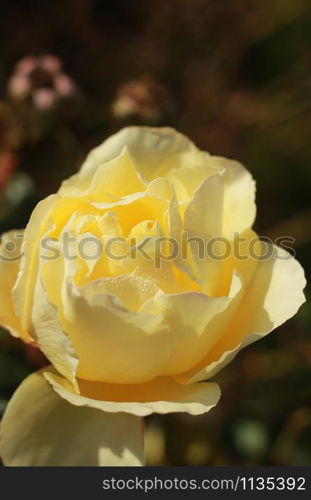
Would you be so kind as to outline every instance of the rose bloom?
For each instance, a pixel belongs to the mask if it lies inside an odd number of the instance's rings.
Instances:
[[[16,391],[8,405],[1,425],[0,450],[5,465],[137,465],[143,463],[143,441],[141,417],[154,413],[187,412],[192,415],[204,414],[217,404],[220,394],[218,385],[208,380],[235,357],[240,349],[266,335],[293,315],[304,301],[303,289],[305,285],[303,270],[297,261],[283,249],[271,246],[267,257],[267,246],[257,240],[256,255],[246,253],[256,235],[251,228],[255,218],[255,184],[249,172],[237,162],[202,152],[186,137],[169,128],[128,127],[120,131],[91,152],[79,172],[64,182],[57,193],[40,202],[34,211],[24,233],[9,232],[2,241],[0,321],[13,335],[38,346],[51,363],[49,367],[29,376]],[[198,244],[186,244],[184,235],[205,242],[220,237],[232,245],[237,235],[244,238],[240,258],[235,253],[220,259],[209,254],[202,258]],[[102,251],[93,259],[86,258],[86,250],[68,256],[62,244],[64,234],[71,238],[71,250],[83,237],[103,242],[114,241],[114,256]],[[155,265],[159,250],[153,243],[160,236],[172,237],[185,252]],[[148,236],[147,255],[132,256],[133,240],[137,246]],[[42,241],[53,241],[53,249],[48,256],[42,251]],[[222,253],[220,246],[215,244],[216,257]],[[20,246],[22,257],[17,259]]]

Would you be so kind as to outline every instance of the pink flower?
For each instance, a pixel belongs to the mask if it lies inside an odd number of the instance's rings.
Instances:
[[[18,74],[13,75],[9,81],[8,86],[9,94],[13,97],[17,99],[22,99],[29,95],[29,94],[31,90],[31,86],[30,79],[26,76],[22,74],[16,73]]]
[[[54,81],[55,85],[55,88],[59,95],[64,97],[69,96],[71,96],[75,91],[75,86],[73,80],[67,75],[63,73],[61,73],[56,76]]]
[[[28,56],[20,60],[15,66],[15,70],[8,83],[8,93],[13,99],[20,100],[30,99],[35,107],[41,111],[46,111],[52,109],[60,98],[69,97],[74,95],[76,88],[74,81],[67,74],[63,72],[61,60],[56,56],[49,54],[38,56]]]
[[[44,88],[37,88],[33,93],[33,100],[35,107],[36,107],[41,110],[46,110],[50,109],[54,106],[56,98],[56,94],[55,93],[52,89],[46,88],[42,87]]]
[[[28,75],[31,72],[35,69],[37,62],[37,58],[36,58],[32,56],[27,56],[20,60],[16,65],[15,69],[15,73],[19,73]]]
[[[39,63],[42,68],[48,72],[54,74],[56,74],[61,71],[62,67],[62,65],[60,60],[57,56],[47,54],[43,56],[39,59]]]

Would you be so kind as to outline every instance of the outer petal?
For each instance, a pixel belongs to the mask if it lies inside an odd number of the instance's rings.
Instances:
[[[171,181],[175,188],[178,200],[186,204],[191,198],[195,190],[209,177],[223,171],[223,168],[214,163],[214,157],[205,152],[204,152],[199,162],[197,158],[193,161],[185,162],[185,165],[178,168],[173,168],[167,173],[166,177]]]
[[[228,160],[224,158],[212,157],[214,164],[224,168],[218,173],[207,178],[196,190],[185,212],[185,216],[184,221],[185,229],[192,236],[200,236],[206,239],[213,237],[223,237],[231,240],[235,233],[241,233],[251,227],[254,221],[256,212],[255,197],[255,183],[250,174],[241,164],[232,160]]]
[[[25,230],[22,248],[23,257],[20,263],[20,268],[17,280],[12,293],[15,310],[17,315],[20,319],[21,325],[25,331],[32,332],[31,317],[31,310],[33,302],[33,298],[39,262],[40,241],[48,222],[50,213],[58,199],[56,195],[52,195],[39,203],[33,212],[29,222]]]
[[[80,171],[75,175],[64,181],[60,187],[59,194],[63,195],[76,197],[81,196],[86,196],[90,197],[95,201],[110,201],[118,197],[124,196],[138,192],[145,191],[146,186],[141,179],[135,165],[135,163],[128,150],[127,146],[124,146],[117,156],[113,157],[108,160],[96,165],[96,167],[86,174],[84,170]]]
[[[260,261],[255,273],[237,310],[228,328],[224,330],[221,337],[204,359],[198,366],[183,376],[183,380],[189,383],[210,378],[233,359],[241,349],[269,333],[294,315],[305,301],[303,290],[306,283],[302,267],[289,253],[278,247],[274,246],[274,253],[272,257]]]
[[[238,272],[241,277],[244,288],[248,285],[257,267],[260,253],[262,246],[261,242],[256,234],[252,230],[248,230],[243,233],[237,235],[233,240],[223,239],[211,239],[212,244],[207,243],[205,247],[206,251],[205,259],[200,256],[201,248],[195,244],[191,247],[192,267],[197,280],[200,284],[202,289],[208,296],[217,297],[227,296],[230,289],[233,273]],[[254,250],[254,255],[250,257],[249,248],[252,246]]]
[[[171,169],[184,164],[198,162],[202,154],[188,138],[171,128],[156,128],[132,126],[124,128],[114,135],[110,137],[99,146],[91,151],[83,165],[81,171],[82,177],[90,177],[101,164],[117,157],[121,152],[126,145],[142,174],[146,179],[150,180],[163,175]]]
[[[122,301],[135,308],[152,296],[158,290],[154,283],[132,275],[97,280],[81,288],[70,282],[71,272],[70,261],[59,259],[53,262],[48,262],[41,268],[44,288],[38,291],[38,306],[33,311],[33,320],[41,348],[59,371],[71,381],[70,375],[76,365],[75,360],[79,358],[78,376],[90,380],[106,380],[118,383],[140,382],[157,376],[170,353],[171,341],[167,326],[161,314],[150,314],[127,310],[114,293],[119,294]],[[51,302],[50,307],[43,307],[45,289]]]
[[[124,412],[139,416],[145,416],[154,413],[164,414],[175,412],[184,412],[194,415],[204,414],[216,405],[220,397],[220,390],[218,385],[214,383],[201,383],[189,385],[180,385],[169,377],[160,377],[144,384],[120,384],[97,383],[79,380],[80,395],[76,393],[73,386],[64,378],[52,371],[45,371],[45,376],[59,395],[74,405],[81,406],[88,406],[112,413]]]
[[[174,375],[182,373],[197,365],[204,356],[217,342],[223,331],[230,322],[240,301],[243,294],[241,281],[238,275],[234,274],[230,292],[228,297],[209,297],[202,293],[190,292],[171,294],[164,294],[160,292],[146,303],[143,309],[144,312],[154,312],[161,311],[169,325],[172,341],[171,353],[161,373],[163,375]]]
[[[69,335],[76,353],[80,360],[77,373],[79,377],[89,380],[108,381],[116,383],[136,383],[152,379],[159,374],[170,353],[171,341],[167,326],[162,315],[137,312],[126,309],[115,295],[105,292],[106,284],[99,280],[85,287],[80,288],[68,281],[64,283],[62,294],[56,304],[61,321],[63,330]],[[134,288],[136,281],[141,288],[143,293],[148,293],[149,282],[137,277],[128,277],[127,284],[134,289],[127,293],[138,295],[139,291],[135,292]],[[121,293],[126,293],[124,286],[124,280],[120,279],[119,289]],[[51,288],[52,281],[45,276],[45,283]],[[48,265],[45,270],[50,270]],[[118,286],[117,281],[114,286]]]
[[[34,297],[34,304],[32,312],[32,320],[36,336],[37,345],[53,365],[77,388],[76,379],[76,374],[78,363],[78,357],[67,334],[63,330],[59,320],[56,308],[49,300],[41,279],[39,278],[36,285]]]
[[[12,466],[55,466],[134,465],[143,465],[143,438],[142,423],[140,418],[122,413],[116,414],[110,414],[90,408],[73,406],[58,395],[40,373],[34,373],[24,380],[11,399],[3,418],[0,429],[0,454],[5,465]]]
[[[27,341],[33,341],[30,336],[22,327],[19,319],[16,315],[12,298],[12,290],[17,278],[21,257],[21,246],[23,239],[23,231],[17,230],[13,230],[2,235],[0,249],[0,277],[1,281],[0,294],[0,324],[9,330],[13,336],[19,337]]]

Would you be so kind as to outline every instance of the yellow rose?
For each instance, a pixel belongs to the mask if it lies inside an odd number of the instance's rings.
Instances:
[[[51,363],[51,367],[27,378],[16,392],[8,406],[1,427],[1,454],[6,465],[138,464],[143,462],[143,444],[140,418],[151,413],[187,412],[195,416],[206,412],[216,405],[220,395],[218,385],[207,381],[232,359],[241,348],[262,337],[291,317],[303,302],[304,274],[298,262],[282,249],[260,243],[251,228],[255,217],[255,183],[247,170],[237,162],[210,155],[197,149],[192,142],[172,129],[130,127],[122,130],[90,153],[80,171],[62,184],[58,192],[39,203],[32,215],[22,238],[11,233],[2,240],[1,256],[11,255],[8,241],[14,237],[15,255],[21,249],[22,259],[0,259],[1,286],[0,321],[11,333],[39,346]],[[242,241],[237,255],[235,246],[239,237]]]

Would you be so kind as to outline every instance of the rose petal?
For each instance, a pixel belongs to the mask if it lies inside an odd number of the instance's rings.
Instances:
[[[20,263],[20,267],[16,283],[13,289],[12,294],[16,314],[20,319],[21,325],[23,330],[32,333],[31,316],[31,311],[33,303],[33,298],[39,263],[39,254],[42,235],[46,229],[51,211],[58,199],[54,194],[39,203],[32,213],[30,220],[25,230],[23,242],[21,250],[23,255]]]
[[[275,246],[269,246],[271,252],[274,248],[274,254],[267,259],[261,260],[240,304],[228,328],[224,330],[219,340],[199,365],[183,376],[183,380],[191,383],[211,377],[232,360],[241,349],[269,333],[294,315],[305,301],[303,290],[306,283],[302,266],[287,251]]]
[[[59,194],[67,196],[80,197],[91,197],[92,200],[102,202],[115,200],[119,197],[130,195],[137,192],[144,192],[147,186],[142,180],[136,168],[136,165],[127,147],[128,146],[124,146],[117,156],[97,164],[95,169],[90,170],[86,170],[82,168],[78,173],[63,182],[59,190]]]
[[[175,130],[167,127],[159,128],[143,127],[134,126],[124,128],[114,135],[110,137],[99,146],[91,151],[82,167],[83,174],[88,174],[92,173],[103,163],[111,160],[117,157],[121,152],[125,146],[127,146],[139,169],[143,176],[149,180],[162,176],[172,168],[185,164],[189,164],[190,160],[198,163],[202,154],[189,139]]]
[[[29,376],[18,388],[9,403],[1,423],[0,432],[0,455],[5,465],[10,466],[93,466],[97,465],[114,466],[132,466],[143,465],[144,459],[142,422],[140,418],[122,413],[115,414],[107,413],[91,408],[74,406],[59,396],[41,374],[37,372]]]
[[[221,336],[223,331],[230,323],[243,294],[242,285],[239,276],[235,274],[230,292],[229,297],[209,297],[204,294],[195,292],[188,292],[172,294],[164,294],[160,292],[146,303],[142,310],[156,314],[161,312],[169,326],[171,337],[171,353],[162,370],[161,375],[176,375],[191,369],[211,350]]]
[[[186,209],[184,221],[185,229],[192,236],[200,236],[206,239],[213,237],[223,237],[231,240],[235,233],[241,233],[251,227],[254,221],[256,213],[255,196],[255,184],[250,174],[242,165],[237,162],[223,158],[213,157],[214,164],[223,168],[218,173],[207,178],[197,189],[194,193],[193,197]]]
[[[20,321],[15,312],[12,296],[12,291],[17,278],[21,256],[21,247],[23,239],[23,231],[17,230],[13,230],[2,235],[0,249],[0,274],[1,278],[0,297],[0,324],[4,327],[8,329],[13,336],[21,338],[26,341],[32,341],[31,337],[22,327]]]
[[[177,383],[170,377],[160,377],[144,384],[127,384],[121,385],[117,384],[97,383],[79,380],[80,395],[76,393],[72,385],[58,374],[50,370],[45,372],[45,376],[59,395],[74,405],[81,406],[88,406],[112,413],[124,412],[139,416],[145,416],[154,413],[165,414],[175,412],[184,412],[194,415],[202,414],[211,410],[217,403],[220,397],[220,389],[216,383],[201,383],[190,385],[181,385]]]
[[[227,296],[230,288],[233,274],[235,271],[239,273],[243,282],[243,287],[246,287],[252,278],[258,264],[262,249],[262,245],[258,237],[255,232],[250,229],[238,235],[232,240],[218,238],[212,239],[204,245],[204,240],[202,239],[199,244],[194,243],[189,244],[192,258],[192,267],[194,275],[201,286],[202,291],[210,296],[216,297]],[[202,247],[205,257],[202,258]],[[249,251],[252,247],[252,252]]]
[[[59,320],[56,308],[49,300],[45,289],[40,278],[37,281],[34,297],[34,304],[32,312],[32,320],[36,336],[37,345],[49,360],[58,370],[62,374],[77,387],[75,378],[79,360],[69,337],[63,330]]]
[[[63,330],[69,335],[76,353],[79,359],[78,376],[90,380],[109,381],[118,383],[139,382],[152,379],[161,372],[161,368],[169,356],[171,345],[171,341],[167,326],[161,314],[156,315],[128,310],[121,303],[117,296],[110,293],[100,293],[102,287],[106,285],[100,283],[98,288],[94,282],[84,287],[79,287],[68,280],[63,283],[62,291],[58,293],[57,288],[61,283],[53,282],[53,267],[46,265],[44,272],[44,282],[50,298],[57,307]],[[146,289],[150,286],[147,281],[137,277],[128,278],[128,285],[142,287],[137,293],[145,293]],[[124,289],[124,283],[118,285]],[[117,286],[117,282],[111,285]]]
[[[166,175],[167,179],[171,181],[176,191],[178,201],[186,203],[190,201],[194,192],[206,179],[215,174],[222,171],[224,169],[214,164],[214,157],[210,155],[206,152],[202,153],[201,159],[195,158],[195,161],[189,157],[189,161],[185,162],[185,166],[178,167],[177,169],[175,165]],[[198,159],[201,161],[198,163]]]

